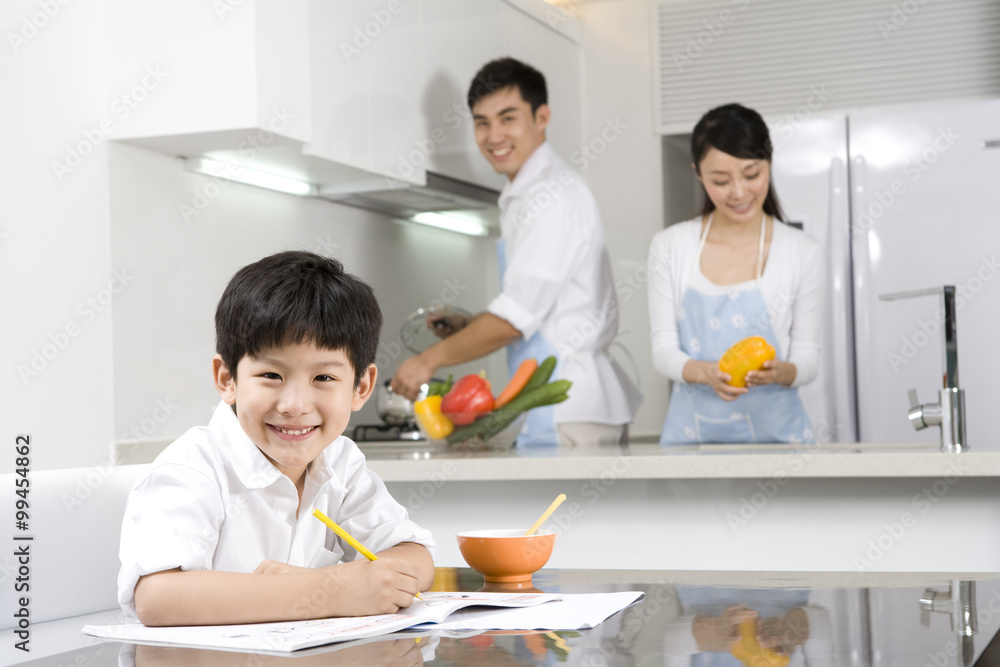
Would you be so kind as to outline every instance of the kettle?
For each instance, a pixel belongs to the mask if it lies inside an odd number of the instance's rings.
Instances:
[[[401,395],[394,392],[390,385],[391,380],[387,380],[377,387],[376,406],[379,417],[387,424],[393,426],[415,426],[413,402]],[[426,392],[426,385],[422,389]]]

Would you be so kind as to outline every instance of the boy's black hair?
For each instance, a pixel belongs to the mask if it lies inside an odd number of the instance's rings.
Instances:
[[[714,148],[724,153],[743,159],[763,160],[771,164],[773,148],[767,125],[759,113],[754,110],[735,103],[731,103],[711,109],[696,124],[691,137],[692,158],[696,170],[700,175],[700,163],[710,148]],[[763,206],[764,212],[776,219],[784,221],[784,215],[777,197],[772,178]],[[702,186],[704,198],[701,214],[706,215],[714,211],[714,205]]]
[[[239,270],[226,287],[216,310],[216,349],[235,380],[238,362],[245,356],[255,357],[267,349],[310,341],[320,348],[345,351],[355,371],[355,388],[368,367],[375,359],[382,323],[382,314],[372,287],[345,271],[340,261],[304,251],[287,251],[268,256]]]
[[[518,89],[523,100],[529,104],[533,115],[547,101],[547,89],[544,75],[529,65],[509,57],[489,61],[476,73],[468,90],[467,100],[470,110],[480,100],[496,92],[513,86]]]

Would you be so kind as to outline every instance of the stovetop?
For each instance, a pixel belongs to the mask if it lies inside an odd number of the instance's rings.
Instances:
[[[356,442],[383,441],[418,442],[427,440],[415,424],[408,423],[400,425],[392,425],[384,423],[378,424],[363,424],[355,426],[352,432],[352,439]]]

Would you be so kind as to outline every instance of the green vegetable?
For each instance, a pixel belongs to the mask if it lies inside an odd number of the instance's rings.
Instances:
[[[520,393],[522,395],[539,388],[545,385],[549,380],[555,368],[557,360],[555,356],[549,356],[540,364]]]
[[[453,444],[474,438],[484,441],[495,435],[511,424],[522,413],[533,408],[560,402],[568,398],[568,390],[572,384],[569,380],[558,380],[532,390],[523,390],[518,396],[502,407],[466,426],[455,430],[447,439],[449,443]],[[549,369],[549,375],[554,365],[554,356]]]
[[[446,381],[443,382],[439,381],[433,381],[429,383],[428,390],[428,397],[437,395],[444,396],[449,392],[453,385],[453,375],[449,374]]]

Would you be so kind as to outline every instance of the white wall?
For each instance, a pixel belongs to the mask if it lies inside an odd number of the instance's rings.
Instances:
[[[103,10],[101,3],[49,3],[50,17],[35,0],[10,0],[0,8],[3,43],[0,47],[0,79],[4,90],[0,113],[0,336],[0,436],[5,454],[0,460],[0,472],[14,469],[13,445],[17,434],[31,434],[31,469],[84,466],[108,460],[113,429],[111,311],[120,295],[111,292],[113,269],[109,245],[107,141],[100,127],[116,123],[111,92],[104,87]],[[58,176],[52,165],[66,162],[70,150],[82,156]]]
[[[670,393],[667,379],[653,371],[648,322],[646,261],[651,237],[664,226],[660,137],[653,134],[648,0],[608,0],[579,6],[578,17],[584,24],[584,140],[580,151],[568,157],[577,169],[581,169],[599,204],[606,231],[621,308],[619,341],[628,349],[638,369],[645,401],[631,429],[631,436],[659,435]],[[628,360],[615,350],[624,367],[630,368]]]

